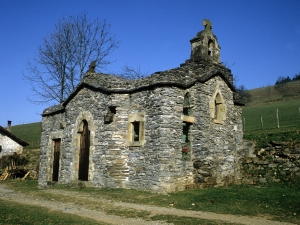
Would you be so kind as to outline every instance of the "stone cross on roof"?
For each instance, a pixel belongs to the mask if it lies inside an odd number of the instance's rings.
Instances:
[[[96,63],[96,61],[92,61],[89,66],[88,72],[95,73]]]
[[[203,22],[203,27],[204,25],[206,30],[211,30],[212,28],[212,24],[208,19],[204,19]]]

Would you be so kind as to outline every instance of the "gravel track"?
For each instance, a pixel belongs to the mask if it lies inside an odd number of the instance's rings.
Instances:
[[[103,211],[97,209],[97,210],[88,209],[82,206],[71,203],[45,200],[35,196],[29,196],[21,193],[17,193],[1,184],[0,185],[0,197],[1,199],[29,205],[45,207],[52,210],[57,210],[66,213],[73,214],[103,222],[110,224],[123,225],[163,225],[168,223],[161,221],[149,221],[137,218],[129,218],[108,214]],[[211,220],[223,222],[228,222],[240,224],[259,225],[293,225],[291,223],[272,221],[262,217],[257,217],[239,216],[227,214],[220,214],[209,212],[186,210],[181,210],[169,207],[159,207],[112,201],[103,199],[99,200],[87,195],[80,194],[80,198],[90,201],[100,202],[105,204],[108,207],[115,207],[127,209],[140,210],[151,212],[151,216],[155,215],[164,214],[179,216],[191,217]],[[45,192],[74,197],[74,191],[57,190],[51,189],[46,189]]]

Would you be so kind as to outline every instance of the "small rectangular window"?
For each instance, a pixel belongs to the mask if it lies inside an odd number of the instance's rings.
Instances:
[[[135,141],[139,141],[140,137],[139,139],[140,126],[140,122],[138,122],[134,121],[136,122],[132,122],[133,127],[133,131],[132,134],[133,135],[132,140]]]
[[[130,114],[128,118],[128,129],[127,142],[128,146],[140,146],[144,145],[144,127],[145,117],[145,113],[136,113],[134,114]]]

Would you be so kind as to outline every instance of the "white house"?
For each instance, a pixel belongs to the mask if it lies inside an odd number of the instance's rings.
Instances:
[[[22,153],[24,147],[29,145],[28,143],[15,136],[15,135],[10,132],[11,121],[8,121],[8,125],[7,129],[6,129],[1,126],[0,127],[0,156],[11,154],[15,152],[18,153]]]

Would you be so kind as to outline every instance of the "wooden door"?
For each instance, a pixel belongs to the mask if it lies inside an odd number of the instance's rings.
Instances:
[[[78,179],[83,181],[87,181],[88,179],[89,161],[89,156],[90,138],[90,134],[87,121],[83,121],[83,130],[81,134],[80,141],[79,166]]]
[[[54,141],[54,150],[53,167],[52,180],[54,181],[58,181],[59,169],[60,150],[61,143],[61,139],[57,139],[55,140]]]

